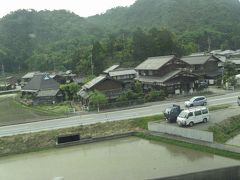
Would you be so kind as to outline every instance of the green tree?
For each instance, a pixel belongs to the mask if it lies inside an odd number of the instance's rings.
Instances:
[[[101,42],[96,41],[93,43],[92,56],[93,67],[94,73],[95,75],[99,75],[104,70],[105,64],[105,52],[101,44],[99,43]]]
[[[90,93],[89,102],[90,105],[94,105],[93,106],[98,108],[98,112],[100,108],[100,106],[105,105],[108,101],[106,95],[102,93],[99,91],[96,90]]]
[[[67,100],[73,100],[76,96],[76,95],[80,88],[79,85],[78,85],[74,83],[69,83],[71,84],[65,84],[60,86],[60,88],[63,92],[65,96],[66,101]]]
[[[154,90],[152,90],[145,95],[145,100],[147,101],[151,101],[149,102],[153,101],[157,101],[160,100],[160,101],[165,99],[166,97],[166,95],[164,91],[162,90],[158,91]]]
[[[230,85],[234,86],[236,84],[235,75],[237,74],[236,65],[233,63],[228,61],[224,63],[224,74],[223,79],[225,84],[226,82],[230,83]]]

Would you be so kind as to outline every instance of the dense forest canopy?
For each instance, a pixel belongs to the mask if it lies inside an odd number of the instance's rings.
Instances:
[[[51,11],[19,10],[11,13],[0,19],[0,63],[4,65],[6,71],[13,72],[33,70],[48,71],[54,71],[71,69],[80,74],[86,75],[91,74],[91,65],[96,75],[108,66],[117,63],[123,66],[135,66],[147,57],[152,56],[175,54],[180,56],[199,51],[209,51],[215,49],[240,49],[240,4],[238,0],[147,0],[137,0],[131,7],[120,7],[108,10],[106,13],[86,18],[82,18],[75,14],[65,10],[59,10]]]

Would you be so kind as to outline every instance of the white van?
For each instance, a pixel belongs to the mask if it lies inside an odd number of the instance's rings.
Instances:
[[[192,126],[197,123],[202,122],[207,122],[209,119],[209,112],[208,108],[203,106],[199,106],[199,107],[190,108],[182,111],[177,118],[177,122],[179,126],[188,126],[186,125]]]

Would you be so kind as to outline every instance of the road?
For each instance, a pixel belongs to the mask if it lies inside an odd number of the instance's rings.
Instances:
[[[56,119],[44,121],[35,122],[23,124],[13,125],[0,127],[0,137],[26,133],[43,131],[44,130],[48,130],[64,128],[77,126],[82,125],[92,124],[101,122],[116,121],[127,119],[154,115],[161,114],[163,110],[173,104],[177,104],[183,106],[185,100],[179,101],[180,100],[169,102],[162,102],[158,104],[152,105],[145,107],[130,109],[111,112],[98,113],[85,115],[81,115],[67,118]],[[230,93],[225,95],[210,97],[208,99],[208,105],[213,106],[211,105],[230,104],[236,104],[237,97],[240,93],[235,91],[234,93]]]

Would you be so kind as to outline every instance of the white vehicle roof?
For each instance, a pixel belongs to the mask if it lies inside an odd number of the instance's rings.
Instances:
[[[198,107],[193,107],[188,109],[182,110],[185,112],[194,112],[200,110],[209,109],[207,107],[203,106],[196,106]]]

